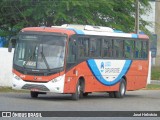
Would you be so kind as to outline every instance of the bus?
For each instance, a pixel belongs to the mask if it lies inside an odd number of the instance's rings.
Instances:
[[[124,98],[126,91],[131,91],[141,89],[146,87],[147,83],[148,72],[149,62],[149,38],[147,35],[141,34],[128,33],[118,32],[113,29],[108,27],[85,25],[79,25],[65,24],[61,26],[43,27],[28,27],[21,30],[18,34],[16,38],[16,43],[13,60],[13,81],[12,88],[18,90],[29,90],[32,98],[37,98],[39,94],[45,94],[50,92],[57,93],[67,94],[71,94],[73,100],[80,100],[78,99],[94,92],[104,92],[108,93],[109,97],[114,98]],[[11,43],[9,46],[9,51],[11,51],[12,45]]]

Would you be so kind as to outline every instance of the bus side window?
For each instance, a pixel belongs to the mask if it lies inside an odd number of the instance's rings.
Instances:
[[[136,41],[135,44],[135,58],[140,59],[142,56],[141,57],[142,53],[142,42],[140,41]]]
[[[103,56],[106,57],[112,57],[112,40],[110,39],[104,39],[103,46]]]
[[[148,46],[146,41],[143,41],[142,44],[142,58],[145,59],[148,57]]]
[[[101,39],[99,39],[91,38],[90,43],[90,56],[93,57],[100,57],[101,55],[101,51],[100,47],[101,43]]]
[[[113,49],[114,53],[113,51],[114,57],[119,58],[123,58],[123,40],[116,40],[115,38],[114,43],[114,51]]]
[[[126,40],[125,39],[124,44],[125,58],[133,59],[131,58],[133,58],[134,50],[134,41],[130,40]]]
[[[76,40],[72,39],[70,39],[68,45],[68,50],[67,63],[67,68],[69,68],[73,66],[76,62]]]
[[[80,37],[79,39],[78,37],[78,43],[77,41],[78,45],[78,56],[80,59],[86,57],[88,57],[89,41],[89,38]]]

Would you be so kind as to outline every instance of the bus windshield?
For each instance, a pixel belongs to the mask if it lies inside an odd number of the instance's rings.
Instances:
[[[24,35],[19,35],[19,40],[18,38],[17,44],[15,49],[14,64],[20,67],[32,69],[41,69],[45,70],[45,69],[49,70],[57,68],[62,68],[64,65],[65,46],[65,41],[66,37],[65,36],[47,35],[28,35],[22,34]]]

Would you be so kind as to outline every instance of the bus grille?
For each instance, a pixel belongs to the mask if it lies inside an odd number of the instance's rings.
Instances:
[[[33,89],[37,89],[41,91],[49,91],[49,90],[46,86],[42,85],[29,84],[25,84],[22,88],[23,89],[29,89],[29,90]]]

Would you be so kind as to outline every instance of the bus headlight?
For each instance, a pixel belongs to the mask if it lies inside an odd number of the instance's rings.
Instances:
[[[54,83],[59,82],[64,79],[62,76],[59,76],[59,77],[52,79],[51,82]]]
[[[52,83],[58,82],[58,79],[56,78],[52,80]]]

